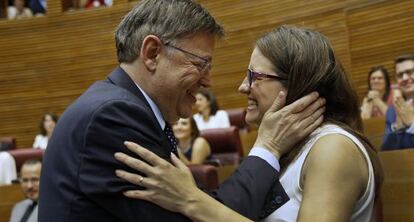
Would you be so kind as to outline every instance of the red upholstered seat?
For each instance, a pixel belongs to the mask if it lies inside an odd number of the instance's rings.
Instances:
[[[218,160],[221,165],[239,164],[243,156],[243,149],[241,143],[238,127],[232,126],[228,128],[224,128],[210,129],[200,131],[200,136],[204,137],[209,143],[211,148],[212,158]]]
[[[213,166],[209,165],[189,165],[189,167],[199,187],[207,191],[210,191],[218,187],[218,175],[217,168]]]
[[[242,130],[248,131],[249,128],[245,120],[246,110],[245,108],[235,108],[233,109],[229,109],[225,111],[228,113],[228,114],[230,122],[230,125],[238,127],[241,131]]]
[[[16,164],[16,168],[17,172],[20,172],[21,167],[26,160],[33,159],[42,159],[44,152],[45,151],[41,149],[25,148],[21,148],[23,149],[18,149],[7,151],[14,157]]]

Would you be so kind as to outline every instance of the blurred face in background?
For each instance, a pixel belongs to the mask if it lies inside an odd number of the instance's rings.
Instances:
[[[43,122],[43,126],[48,135],[50,135],[53,131],[56,124],[57,123],[53,120],[52,116],[48,115],[46,115],[44,120]]]
[[[179,140],[183,139],[187,139],[191,138],[191,136],[192,130],[190,120],[189,118],[180,118],[173,126],[172,128],[174,133],[174,136]]]
[[[397,63],[395,68],[396,70],[396,77],[399,88],[406,97],[414,97],[414,61],[412,60],[406,60],[399,63]]]
[[[19,11],[23,11],[24,7],[24,2],[25,4],[24,0],[14,0],[14,5]]]
[[[195,106],[199,113],[200,112],[206,111],[210,109],[210,103],[206,97],[202,94],[201,93],[197,93],[196,96],[196,101]]]
[[[250,87],[246,76],[239,88],[239,92],[247,95],[248,99],[248,103],[246,115],[245,119],[247,123],[252,124],[259,125],[262,119],[265,112],[270,108],[280,91],[286,91],[285,87],[281,84],[280,80],[262,76],[252,80],[252,83]],[[274,67],[270,61],[263,55],[256,46],[251,56],[249,67],[250,70],[261,73],[274,76],[279,76],[273,71]]]
[[[384,75],[381,70],[376,70],[378,71],[373,72],[370,77],[370,84],[371,90],[374,90],[380,92],[385,92],[386,88],[386,83]]]
[[[37,164],[24,165],[22,166],[21,173],[21,184],[22,190],[26,197],[34,201],[37,201],[39,196],[39,185],[41,169],[41,163],[35,163]]]

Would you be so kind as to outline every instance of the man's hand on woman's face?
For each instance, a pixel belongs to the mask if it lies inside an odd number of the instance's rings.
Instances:
[[[291,104],[284,107],[286,101],[286,97],[285,93],[281,91],[270,108],[265,114],[259,127],[257,138],[254,147],[258,146],[266,148],[271,152],[279,159],[281,155],[289,152],[293,145],[300,141],[316,129],[323,121],[323,113],[325,110],[325,98],[319,98],[319,94],[315,92],[305,96]]]

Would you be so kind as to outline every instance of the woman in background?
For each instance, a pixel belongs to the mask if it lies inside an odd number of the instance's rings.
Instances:
[[[200,137],[200,134],[196,124],[193,118],[181,118],[172,126],[174,135],[178,141],[179,154],[180,160],[187,164],[201,164],[205,162],[209,157],[211,153],[210,145],[208,143],[204,138]]]
[[[38,149],[46,149],[48,142],[49,139],[52,135],[55,126],[58,120],[58,116],[52,113],[46,113],[42,118],[42,119],[39,125],[40,132],[41,133],[36,136],[33,144],[33,148]]]
[[[388,71],[382,66],[375,66],[370,70],[368,78],[368,94],[364,97],[361,108],[361,119],[368,119],[374,117],[384,116],[388,107],[388,104],[391,104],[392,102],[390,94],[390,81]]]
[[[195,105],[198,113],[193,116],[199,130],[209,129],[216,128],[223,128],[230,127],[229,117],[226,111],[220,110],[216,99],[212,92],[205,88],[201,88],[196,95],[196,101]]]

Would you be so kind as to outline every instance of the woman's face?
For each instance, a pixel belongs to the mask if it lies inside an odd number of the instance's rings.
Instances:
[[[183,139],[187,139],[191,137],[191,132],[192,132],[190,119],[188,118],[180,118],[173,126],[172,128],[174,133],[174,135],[178,140]]]
[[[195,105],[198,111],[198,112],[202,112],[210,108],[210,105],[208,99],[202,94],[201,93],[197,93],[196,96],[196,100]]]
[[[50,115],[46,115],[43,123],[44,128],[47,133],[50,134],[53,132],[55,125],[56,124],[52,117]]]
[[[382,71],[378,70],[374,72],[373,72],[370,77],[370,86],[372,90],[380,91],[381,92],[385,91],[386,86],[386,82],[383,74]]]
[[[248,103],[247,110],[245,118],[247,123],[259,125],[262,119],[264,114],[270,107],[273,103],[280,91],[286,92],[285,88],[279,80],[264,77],[253,80],[250,88],[248,81],[246,77],[239,87],[239,92],[247,95],[248,99]],[[272,64],[260,51],[257,47],[253,51],[251,57],[249,67],[252,71],[277,76],[274,70],[274,66]]]

